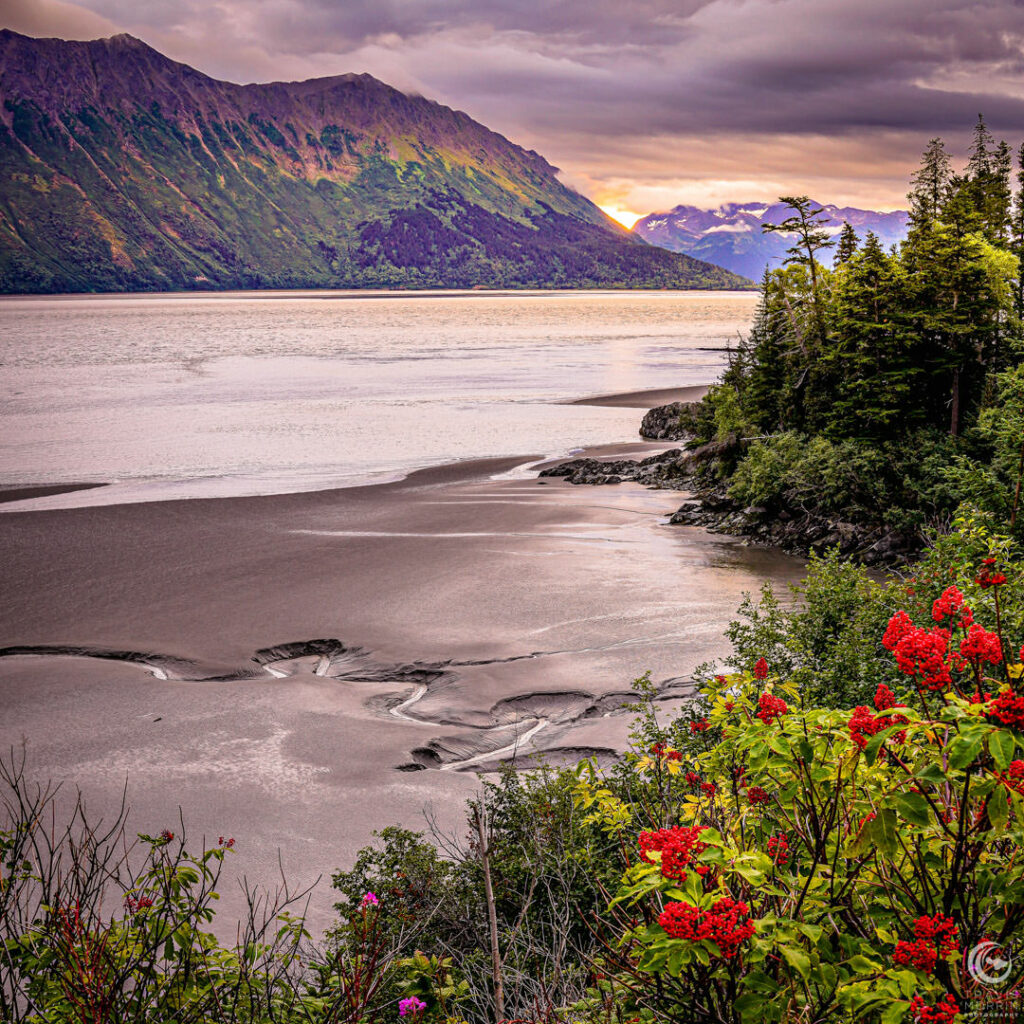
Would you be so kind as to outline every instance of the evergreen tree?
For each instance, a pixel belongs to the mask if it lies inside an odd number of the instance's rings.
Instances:
[[[990,239],[994,244],[1004,247],[1009,244],[1010,230],[1012,215],[1012,189],[1011,182],[1013,166],[1013,158],[1011,149],[1005,141],[1001,141],[996,149],[986,211],[990,232]]]
[[[1017,190],[1013,208],[1010,235],[1010,248],[1017,259],[1017,274],[1015,290],[1015,309],[1018,320],[1024,319],[1024,144],[1022,144],[1018,152]]]
[[[993,172],[994,140],[981,113],[973,131],[973,139],[967,166],[967,177],[976,180],[985,179]]]
[[[748,420],[764,433],[772,433],[792,425],[792,403],[788,396],[788,368],[797,345],[792,333],[777,279],[778,275],[766,270],[761,282],[761,295],[750,333],[745,342],[742,358],[746,370],[739,388],[743,410]]]
[[[840,233],[836,253],[835,262],[836,266],[848,263],[857,251],[860,240],[852,226],[846,221]]]
[[[910,215],[912,226],[919,229],[930,226],[938,217],[947,193],[951,178],[950,160],[945,150],[944,142],[939,138],[932,138],[924,152],[919,169],[911,177],[911,190],[907,196],[910,206]]]
[[[861,249],[851,259],[836,284],[835,311],[831,324],[834,341],[828,356],[831,405],[825,432],[837,437],[888,437],[920,427],[925,415],[917,399],[923,374],[916,334],[909,329],[904,312],[905,299],[903,270],[898,258],[885,252],[874,232],[869,232]]]
[[[817,253],[836,245],[824,227],[828,219],[820,217],[823,207],[814,207],[807,195],[799,196],[783,196],[779,199],[794,212],[778,225],[762,223],[762,233],[792,233],[797,235],[797,241],[787,249],[786,265],[795,265],[803,267],[808,271],[810,282],[810,296],[814,322],[811,329],[820,342],[824,342],[825,329],[819,281],[820,264],[817,258]]]

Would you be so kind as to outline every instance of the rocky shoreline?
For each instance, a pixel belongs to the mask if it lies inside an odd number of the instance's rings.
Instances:
[[[856,523],[799,509],[741,506],[729,496],[723,483],[708,484],[700,468],[726,452],[735,442],[715,442],[692,448],[675,448],[638,460],[586,458],[572,459],[542,470],[539,476],[563,478],[576,485],[605,485],[631,481],[653,488],[689,492],[690,497],[670,516],[669,523],[699,526],[711,532],[737,536],[796,555],[819,554],[835,548],[844,556],[868,565],[887,566],[903,563],[921,546],[918,539],[883,526]],[[644,416],[639,433],[645,440],[671,440],[692,441],[698,403],[678,402],[650,409]]]

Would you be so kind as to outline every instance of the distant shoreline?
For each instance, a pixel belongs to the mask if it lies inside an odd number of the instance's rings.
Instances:
[[[102,291],[56,292],[0,292],[0,302],[16,300],[90,299],[100,301],[107,299],[198,298],[221,298],[242,297],[267,300],[295,298],[316,299],[367,299],[483,297],[489,298],[504,297],[517,298],[581,293],[590,295],[601,294],[614,295],[639,294],[644,295],[694,293],[723,298],[739,294],[746,295],[756,291],[756,287],[727,289],[610,287],[572,288],[443,288],[420,289],[410,288],[393,288],[389,289],[369,287],[365,289],[296,286],[291,288],[245,289],[226,288],[222,289]]]

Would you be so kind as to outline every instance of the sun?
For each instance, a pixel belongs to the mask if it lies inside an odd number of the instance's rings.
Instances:
[[[632,229],[633,225],[644,215],[609,205],[599,205],[599,208],[609,216],[627,229]]]

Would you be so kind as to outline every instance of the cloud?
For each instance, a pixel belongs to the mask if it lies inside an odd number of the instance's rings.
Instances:
[[[980,109],[998,134],[1016,143],[1024,136],[1024,10],[1015,0],[567,0],[553,5],[529,0],[201,0],[6,0],[19,6],[22,31],[67,35],[125,30],[210,74],[239,81],[304,78],[347,71],[367,71],[403,89],[422,93],[465,111],[564,168],[566,179],[606,204],[628,211],[668,200],[771,198],[776,191],[812,190],[822,201],[900,203],[910,171],[928,138],[939,133],[961,148]],[[735,187],[759,192],[723,194]]]

